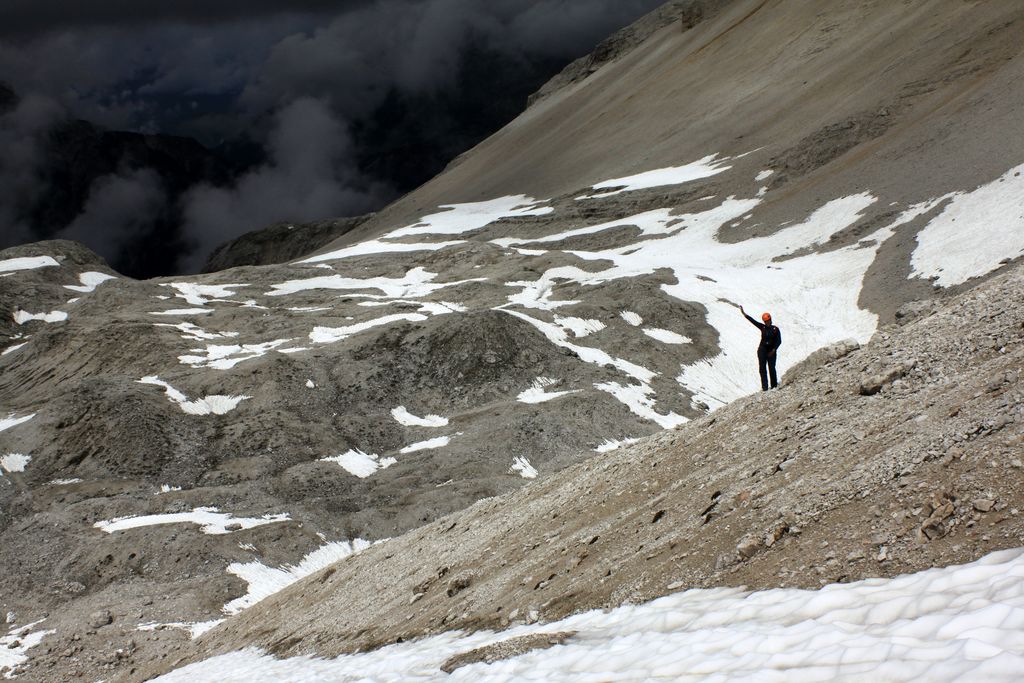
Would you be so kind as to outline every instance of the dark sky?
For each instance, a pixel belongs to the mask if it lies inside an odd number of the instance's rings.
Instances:
[[[525,97],[569,61],[590,51],[600,40],[660,4],[662,0],[180,0],[167,3],[132,0],[5,0],[0,6],[0,81],[10,84],[21,100],[0,117],[0,247],[52,236],[80,239],[130,275],[143,276],[196,269],[214,246],[247,231],[281,220],[300,221],[363,213],[377,208],[432,176],[452,157],[508,121],[525,106]],[[201,160],[153,159],[151,149],[125,156],[122,140],[105,137],[89,145],[54,142],[54,125],[80,118],[110,130],[195,137],[224,163],[215,171],[200,173]],[[86,181],[67,177],[83,168],[77,159],[52,160],[70,149],[93,160],[109,156]],[[172,255],[159,260],[139,260],[139,254],[157,248]],[[42,198],[74,207],[72,211],[41,207]]]

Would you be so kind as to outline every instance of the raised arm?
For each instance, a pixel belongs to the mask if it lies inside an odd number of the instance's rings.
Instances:
[[[740,309],[741,313],[748,321],[759,329],[764,329],[764,324],[757,321],[746,313],[743,307],[741,305]]]

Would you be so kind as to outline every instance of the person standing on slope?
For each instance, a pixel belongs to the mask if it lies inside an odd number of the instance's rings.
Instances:
[[[770,386],[773,390],[778,387],[776,368],[777,349],[781,346],[782,341],[780,329],[773,325],[771,315],[765,311],[762,316],[762,322],[758,322],[747,314],[741,305],[740,311],[749,322],[761,330],[761,338],[757,353],[760,378],[763,391],[767,391],[769,387],[769,373],[770,375]]]

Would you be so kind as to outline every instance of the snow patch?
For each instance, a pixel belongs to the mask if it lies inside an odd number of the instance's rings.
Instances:
[[[0,676],[7,679],[16,678],[19,667],[29,660],[28,651],[39,645],[46,636],[53,634],[55,630],[45,630],[33,631],[33,629],[45,620],[40,620],[21,627],[12,627],[5,636],[0,636]]]
[[[53,258],[49,256],[39,256],[37,257],[22,257],[3,260],[0,260],[0,273],[9,273],[17,271],[35,269],[46,267],[59,266],[59,263]]]
[[[159,494],[163,494],[173,492],[177,492],[182,490],[182,486],[173,486],[166,484],[160,486]]]
[[[308,336],[313,343],[326,344],[338,342],[358,333],[380,326],[399,321],[418,322],[423,321],[428,318],[421,314],[416,313],[412,314],[395,314],[339,328],[315,327]]]
[[[306,387],[310,389],[315,389],[316,385],[312,379],[308,379],[305,384]]]
[[[581,196],[576,200],[583,200],[609,197],[633,191],[658,187],[683,184],[716,175],[731,168],[727,163],[729,159],[718,159],[718,154],[712,154],[689,164],[653,170],[626,177],[608,180],[591,187],[595,190],[611,189],[607,192]]]
[[[296,264],[307,264],[330,260],[335,260],[370,254],[403,253],[422,251],[434,251],[464,243],[463,240],[437,242],[417,243],[389,242],[382,239],[374,239],[361,242],[344,248],[296,262]],[[394,234],[384,235],[386,239]]]
[[[547,392],[546,389],[559,384],[561,380],[558,380],[542,376],[535,379],[530,388],[526,389],[517,396],[517,401],[529,404],[535,404],[542,403],[559,398],[563,396],[578,392],[578,390],[572,390],[556,392]]]
[[[6,348],[1,352],[0,351],[0,356],[6,355],[15,351],[27,345],[28,342],[24,342],[17,344],[13,345]]]
[[[79,273],[79,279],[80,285],[65,285],[64,288],[81,293],[89,293],[95,290],[97,286],[111,279],[116,279],[115,276],[100,272],[92,271]]]
[[[68,320],[68,313],[63,311],[56,310],[46,313],[31,313],[18,309],[13,315],[13,319],[19,326],[33,320],[39,320],[48,323],[62,322]]]
[[[190,639],[194,639],[221,624],[226,619],[217,619],[201,622],[173,622],[161,623],[155,622],[144,624],[140,624],[135,628],[139,631],[154,631],[169,628],[179,629],[188,632]]]
[[[542,321],[517,311],[505,310],[505,312],[527,322],[535,327],[554,344],[559,347],[572,350],[585,362],[600,365],[609,364],[631,377],[645,383],[650,381],[657,375],[653,371],[623,359],[614,357],[602,350],[597,348],[581,346],[568,342],[566,330],[556,325]]]
[[[194,315],[209,314],[214,312],[214,309],[200,308],[190,308],[188,309],[172,309],[164,311],[153,311],[149,312],[150,315],[173,316],[181,316]]]
[[[917,236],[918,244],[911,258],[912,276],[935,279],[941,287],[950,287],[995,270],[1005,261],[1024,255],[1024,164],[1008,170],[1002,177],[971,192],[950,194],[939,199],[950,201],[940,215],[933,219]]]
[[[425,450],[441,448],[450,444],[451,436],[440,436],[435,438],[415,443],[402,448],[399,452],[405,454]],[[457,433],[455,436],[461,435],[461,433]]]
[[[185,395],[155,375],[144,377],[137,382],[139,383],[163,387],[168,400],[179,405],[182,411],[191,415],[222,415],[232,411],[243,401],[253,397],[248,396],[210,395],[190,402]]]
[[[177,292],[176,296],[183,299],[192,306],[204,306],[212,301],[223,300],[223,297],[232,296],[236,293],[234,290],[248,286],[244,284],[204,285],[186,282],[164,283],[161,286],[174,288]]]
[[[441,416],[431,414],[423,417],[419,417],[412,414],[403,406],[399,406],[391,410],[391,414],[396,421],[405,426],[410,426],[434,428],[444,427],[449,424],[449,420]]]
[[[69,485],[83,482],[81,478],[65,478],[61,479],[55,479],[48,482],[48,485],[56,485],[54,486]]]
[[[521,238],[509,237],[492,239],[491,243],[504,247],[520,244],[539,244],[557,242],[578,236],[594,234],[615,228],[619,228],[632,226],[638,228],[642,236],[652,236],[672,233],[679,229],[686,216],[673,216],[673,209],[658,209],[623,218],[611,220],[605,223],[573,229],[537,238]],[[527,255],[539,255],[547,252],[538,251],[534,254],[530,254],[530,249],[516,249]]]
[[[8,429],[23,423],[35,417],[35,413],[20,417],[16,417],[14,413],[10,413],[6,418],[0,418],[0,432],[4,431]]]
[[[640,439],[632,438],[625,438],[627,439],[619,440],[607,439],[593,450],[599,453],[605,453],[613,451],[625,446],[631,445],[638,442]]]
[[[643,318],[634,312],[630,311],[624,311],[619,314],[622,319],[632,326],[637,327],[643,324]]]
[[[561,317],[556,315],[554,318],[554,323],[573,333],[576,338],[582,338],[605,329],[605,324],[598,320],[592,319],[584,319],[576,317]]]
[[[610,394],[629,408],[632,412],[640,417],[653,421],[664,429],[671,429],[688,422],[688,418],[678,415],[674,411],[663,415],[655,410],[654,390],[648,384],[632,385],[622,385],[617,382],[608,382],[593,385],[599,390]]]
[[[516,457],[513,462],[509,470],[509,473],[518,473],[523,479],[533,479],[538,476],[538,472],[530,463],[526,457]]]
[[[548,215],[555,211],[551,206],[543,206],[546,202],[524,195],[502,197],[482,202],[440,205],[445,211],[424,216],[418,223],[391,232],[385,237],[394,238],[409,236],[443,234],[460,234],[477,230],[499,220],[507,218]]]
[[[189,523],[199,525],[203,533],[211,535],[221,535],[274,523],[289,521],[290,517],[287,513],[263,515],[259,518],[239,518],[227,513],[222,513],[215,507],[197,507],[190,512],[180,513],[169,513],[124,517],[96,522],[93,526],[108,533],[149,526],[178,523]]]
[[[182,332],[181,338],[198,341],[209,340],[221,338],[232,338],[240,336],[238,332],[208,332],[193,323],[186,322],[182,322],[177,324],[155,323],[154,326],[159,327],[167,327],[177,329]]]
[[[17,453],[12,453],[0,457],[0,469],[9,473],[20,472],[24,472],[26,467],[31,460],[31,456]]]
[[[286,281],[279,284],[272,284],[267,296],[283,296],[311,290],[378,290],[386,299],[414,299],[423,297],[441,289],[466,283],[482,281],[487,278],[480,278],[442,283],[435,283],[436,273],[427,272],[422,266],[408,270],[403,278],[375,277],[362,279],[333,275]]]
[[[257,561],[245,563],[232,563],[227,568],[228,573],[240,578],[248,584],[247,594],[225,604],[223,610],[226,615],[234,615],[254,605],[305,577],[372,546],[372,542],[360,539],[349,542],[345,541],[329,543],[308,554],[296,566],[286,565],[279,568],[269,567]]]
[[[359,478],[367,478],[378,471],[389,467],[398,461],[394,458],[382,458],[375,454],[367,454],[356,448],[338,456],[322,458],[321,462],[331,462],[337,464],[351,474]]]
[[[656,340],[666,344],[675,345],[688,344],[693,342],[690,338],[672,331],[659,328],[645,328],[641,331],[646,335]]]
[[[758,173],[755,177],[755,182],[761,182],[771,177],[775,172],[774,170],[770,169],[765,169]]]
[[[206,367],[221,370],[227,370],[243,362],[263,356],[270,351],[291,341],[291,339],[280,339],[257,344],[227,345],[209,345],[204,349],[189,349],[194,353],[201,353],[205,355],[182,355],[177,358],[181,363],[196,368]]]

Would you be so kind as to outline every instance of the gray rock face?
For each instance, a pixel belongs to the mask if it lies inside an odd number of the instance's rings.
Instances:
[[[210,255],[200,272],[211,273],[237,267],[277,264],[296,259],[329,243],[353,230],[370,218],[371,215],[307,223],[281,223],[247,233],[216,248]]]
[[[792,368],[782,377],[783,384],[790,382],[802,375],[816,370],[822,366],[841,358],[859,349],[860,345],[856,340],[848,339],[825,347],[814,352]]]

